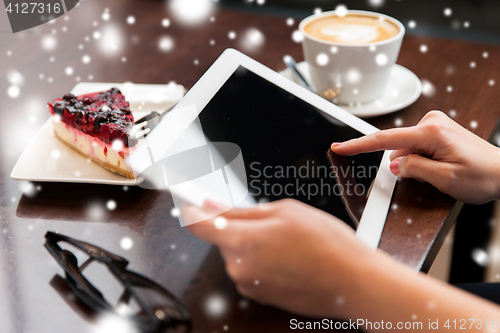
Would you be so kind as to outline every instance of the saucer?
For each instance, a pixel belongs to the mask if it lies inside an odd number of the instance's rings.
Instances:
[[[422,92],[422,85],[420,80],[413,72],[402,66],[395,64],[392,68],[388,84],[381,97],[374,101],[368,103],[348,105],[339,104],[338,106],[356,116],[363,118],[368,118],[392,113],[402,109],[414,103],[420,96]],[[297,68],[309,84],[311,80],[308,63],[304,61],[297,64]],[[299,84],[300,84],[289,68],[288,68],[279,73],[283,76]]]

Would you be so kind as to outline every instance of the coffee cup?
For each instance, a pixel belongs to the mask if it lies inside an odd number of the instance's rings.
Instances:
[[[349,10],[343,13],[336,11],[325,12],[307,17],[300,23],[299,28],[304,37],[303,44],[304,57],[309,66],[312,83],[316,93],[337,104],[346,104],[351,105],[371,102],[380,97],[388,83],[392,68],[398,57],[405,30],[404,26],[397,20],[387,15],[366,11]]]

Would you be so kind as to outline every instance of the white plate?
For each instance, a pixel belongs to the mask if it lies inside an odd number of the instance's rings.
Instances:
[[[388,114],[402,109],[410,105],[420,97],[422,90],[422,85],[418,77],[412,72],[406,68],[396,64],[392,69],[388,85],[383,94],[380,98],[372,102],[358,105],[337,105],[341,108],[349,112],[358,117],[367,118]],[[307,62],[304,61],[297,64],[298,69],[307,82],[311,84],[311,79]],[[300,84],[289,68],[288,68],[279,73],[299,84]]]
[[[49,118],[34,136],[23,152],[11,173],[11,178],[17,180],[52,182],[90,183],[116,185],[136,185],[136,180],[129,179],[104,169],[74,151],[55,137],[53,133],[51,119]],[[107,90],[114,86],[120,89],[129,103],[134,116],[137,119],[154,110],[161,111],[174,105],[184,96],[185,90],[183,86],[171,83],[164,85],[138,84],[96,83],[83,82],[76,85],[71,92],[77,95]]]

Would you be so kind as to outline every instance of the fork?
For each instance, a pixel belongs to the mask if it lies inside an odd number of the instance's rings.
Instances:
[[[131,133],[135,135],[138,140],[144,138],[151,133],[151,132],[161,121],[177,104],[176,104],[171,107],[167,109],[160,113],[156,111],[153,111],[147,115],[137,120],[134,125]]]

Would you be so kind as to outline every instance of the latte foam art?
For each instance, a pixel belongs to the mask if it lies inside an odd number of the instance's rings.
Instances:
[[[304,28],[307,34],[326,41],[349,44],[363,44],[381,41],[394,37],[399,33],[399,28],[394,24],[384,19],[380,19],[376,17],[357,15],[349,15],[344,17],[332,16],[321,17],[308,23]]]
[[[355,24],[332,24],[321,29],[321,33],[324,35],[333,37],[337,42],[350,43],[365,43],[374,42],[378,37],[378,32],[376,27],[372,27],[363,25]]]

